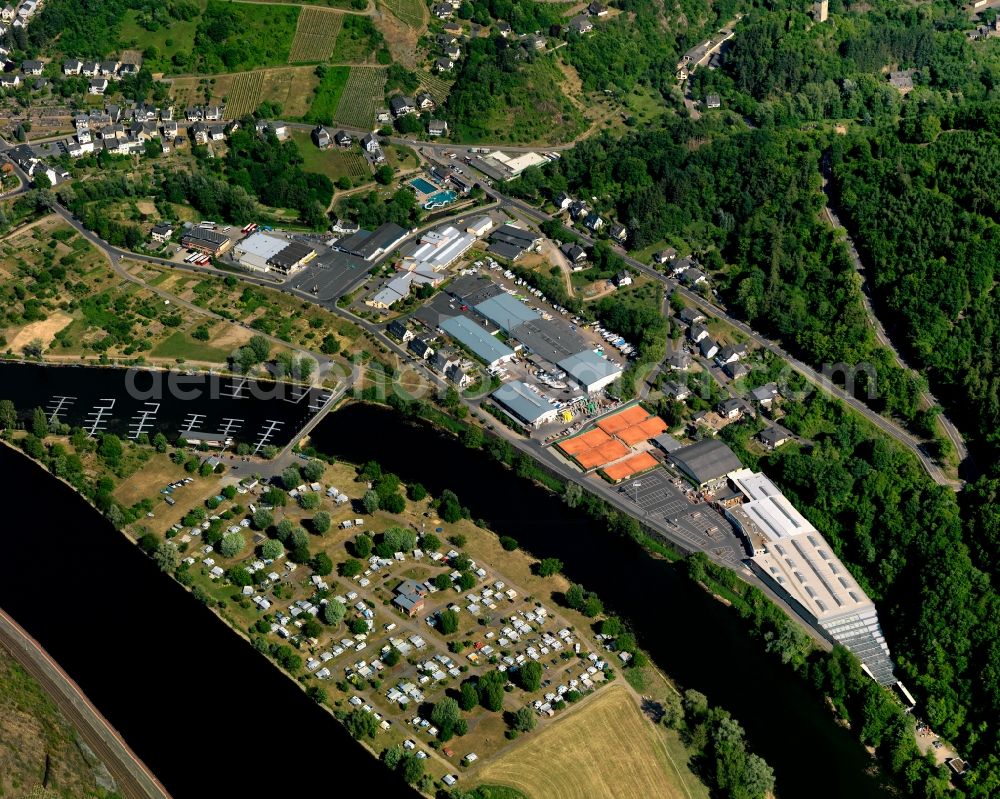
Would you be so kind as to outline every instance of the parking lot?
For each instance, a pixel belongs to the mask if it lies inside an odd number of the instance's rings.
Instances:
[[[679,478],[674,478],[665,468],[659,468],[640,476],[637,480],[624,482],[618,490],[631,501],[637,504],[652,520],[666,523],[673,533],[699,549],[710,549],[723,559],[736,563],[744,557],[744,548],[728,521],[715,509],[706,503],[696,501],[687,494],[688,486]]]

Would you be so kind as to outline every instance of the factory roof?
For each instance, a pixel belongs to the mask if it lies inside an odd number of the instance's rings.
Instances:
[[[513,356],[514,352],[479,325],[474,322],[466,316],[454,316],[441,323],[441,329],[462,344],[488,364],[492,364],[498,361]]]

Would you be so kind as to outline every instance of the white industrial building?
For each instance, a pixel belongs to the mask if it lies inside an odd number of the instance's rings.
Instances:
[[[558,362],[557,366],[586,391],[592,394],[598,392],[616,380],[623,372],[623,368],[617,364],[605,358],[591,350],[584,350]]]
[[[765,475],[743,468],[728,474],[730,484],[743,495],[742,501],[725,509],[726,516],[743,535],[751,550],[750,564],[755,573],[792,604],[801,615],[829,639],[846,647],[861,661],[865,670],[882,685],[896,684],[890,653],[880,626],[875,605],[833,552],[828,542],[792,505]]]
[[[463,233],[453,226],[448,226],[442,229],[425,232],[421,237],[419,246],[414,252],[403,259],[403,268],[409,271],[434,272],[444,270],[467,251],[475,241],[475,236],[469,233]]]
[[[233,254],[239,264],[245,268],[260,271],[268,271],[269,267],[268,261],[287,247],[288,241],[260,232],[255,232],[235,245]]]

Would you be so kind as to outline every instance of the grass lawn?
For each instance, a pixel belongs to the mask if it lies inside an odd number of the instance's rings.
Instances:
[[[339,66],[341,67],[328,67],[315,91],[315,95],[307,116],[308,121],[324,124],[332,124],[337,108],[339,104],[350,74],[350,67]]]
[[[138,24],[139,10],[127,10],[122,23],[119,39],[125,47],[134,47],[146,51],[154,47],[158,54],[153,58],[145,57],[144,64],[153,72],[168,72],[172,69],[171,58],[177,53],[189,53],[193,52],[195,34],[199,21],[199,16],[188,20],[171,20],[170,25],[162,25],[155,31],[150,31]],[[199,0],[198,5],[203,9],[206,0]]]
[[[151,351],[150,355],[155,358],[172,358],[199,361],[209,361],[215,363],[220,363],[225,361],[228,351],[194,339],[184,331],[177,331],[164,340]]]
[[[688,793],[671,766],[664,746],[655,727],[641,712],[632,695],[622,685],[612,685],[601,690],[591,699],[558,723],[539,733],[526,737],[498,759],[486,764],[479,775],[484,782],[512,786],[528,796],[549,799],[574,799],[578,797],[614,796],[620,799],[655,797],[659,799],[687,799]],[[614,757],[595,757],[595,753],[616,752]]]
[[[312,141],[309,132],[296,130],[292,134],[292,138],[298,146],[303,159],[303,168],[308,171],[324,174],[334,182],[341,177],[349,177],[355,186],[362,185],[373,179],[365,158],[356,147],[344,150],[334,147],[324,151],[318,149]]]
[[[390,166],[404,170],[414,169],[419,167],[419,160],[416,154],[411,148],[400,145],[390,145],[385,151],[387,162]]]

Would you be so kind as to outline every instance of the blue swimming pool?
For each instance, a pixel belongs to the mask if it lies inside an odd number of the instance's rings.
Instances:
[[[416,178],[410,181],[410,185],[412,186],[420,192],[429,195],[437,191],[437,187],[429,181],[422,178]]]
[[[452,191],[440,191],[427,198],[427,202],[423,206],[425,210],[430,210],[442,207],[455,201],[457,194]]]

